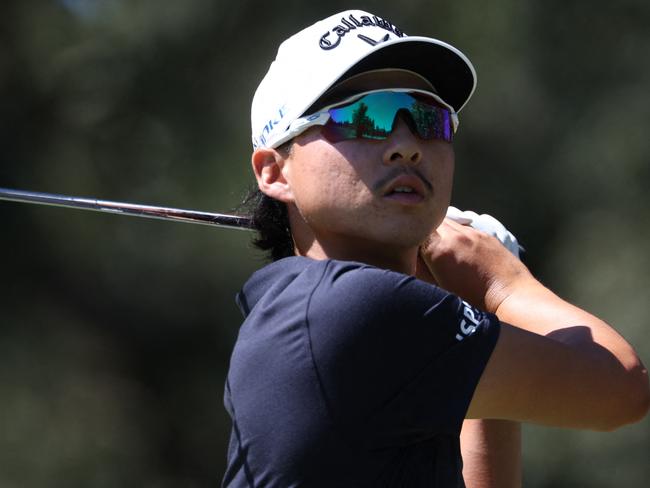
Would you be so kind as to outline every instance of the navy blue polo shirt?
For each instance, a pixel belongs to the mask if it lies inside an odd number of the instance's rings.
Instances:
[[[456,296],[410,276],[354,262],[290,257],[273,263],[253,274],[236,298],[245,317],[231,359],[225,392],[225,405],[233,424],[223,487],[463,487],[459,439],[461,425],[476,386],[500,333],[496,316],[479,311]]]

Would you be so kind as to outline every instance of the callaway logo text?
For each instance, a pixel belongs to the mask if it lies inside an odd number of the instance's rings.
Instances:
[[[373,15],[372,17],[364,15],[357,18],[352,14],[347,18],[342,18],[340,23],[321,36],[319,43],[320,47],[325,50],[330,50],[335,48],[340,44],[343,37],[349,32],[356,29],[364,27],[380,27],[392,33],[398,37],[404,37],[404,33],[388,21]],[[390,34],[386,34],[382,39],[373,39],[359,33],[357,37],[373,45],[389,40]],[[334,42],[329,36],[333,34],[337,36]]]

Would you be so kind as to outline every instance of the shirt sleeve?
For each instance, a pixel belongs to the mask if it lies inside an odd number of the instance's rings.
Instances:
[[[346,436],[355,436],[354,442],[365,442],[370,447],[386,447],[410,444],[440,434],[458,434],[476,386],[498,338],[499,324],[496,316],[483,312],[444,290],[406,275],[354,263],[329,261],[318,285],[312,295],[307,314],[312,356],[326,404],[335,423]]]

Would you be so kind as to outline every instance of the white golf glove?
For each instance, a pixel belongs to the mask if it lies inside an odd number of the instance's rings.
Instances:
[[[452,206],[449,206],[446,217],[462,225],[467,225],[473,228],[484,232],[495,237],[514,255],[520,259],[520,246],[515,236],[510,232],[495,218],[487,214],[478,214],[472,211],[462,211]]]

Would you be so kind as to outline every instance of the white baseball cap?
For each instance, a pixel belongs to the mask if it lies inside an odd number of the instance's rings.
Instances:
[[[277,147],[292,122],[303,115],[335,84],[352,76],[368,71],[388,68],[406,70],[419,74],[433,86],[436,94],[458,113],[467,102],[476,88],[476,74],[473,66],[466,56],[456,48],[440,40],[426,37],[408,36],[387,20],[361,10],[349,10],[331,16],[304,29],[283,42],[280,46],[276,57],[257,89],[252,102],[251,117],[253,147]]]

